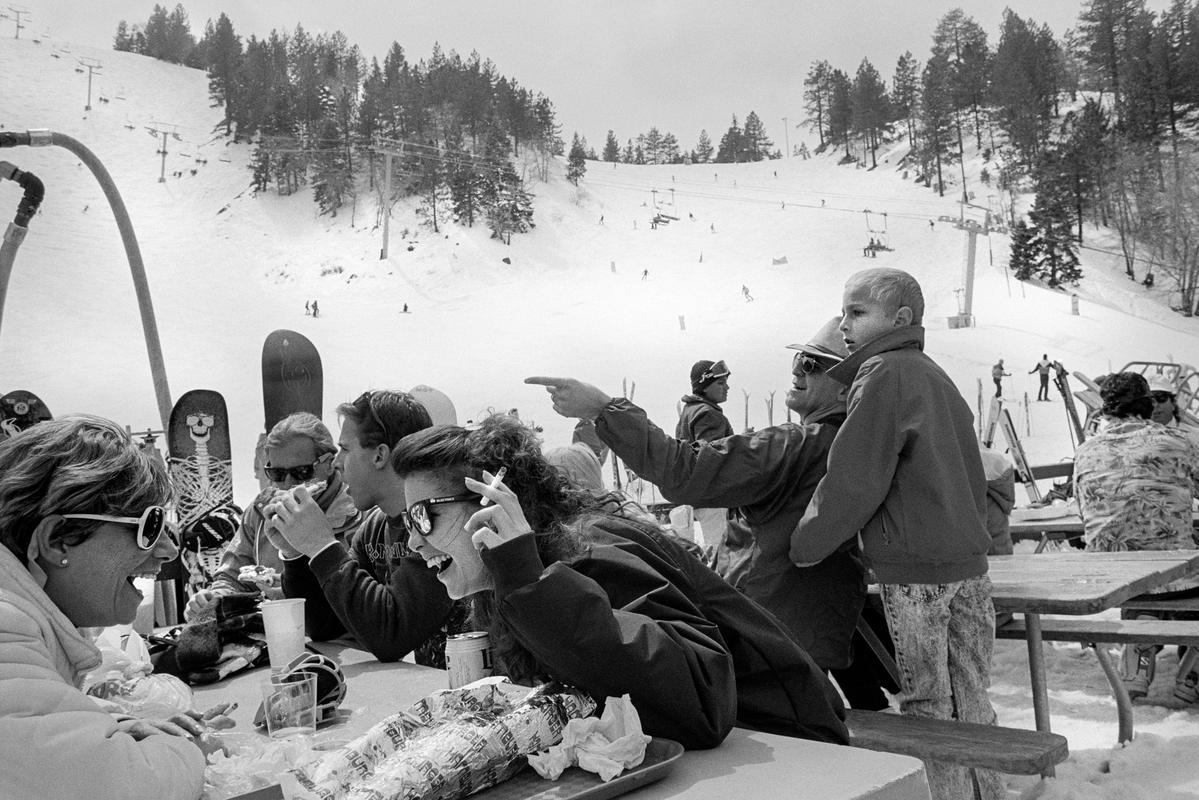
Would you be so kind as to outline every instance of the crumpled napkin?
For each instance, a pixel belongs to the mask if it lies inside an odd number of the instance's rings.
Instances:
[[[643,733],[638,713],[627,694],[619,698],[607,697],[603,716],[569,720],[564,728],[562,741],[548,750],[527,757],[530,765],[546,780],[557,780],[565,769],[573,765],[597,774],[604,782],[610,781],[625,770],[641,764],[651,737]]]

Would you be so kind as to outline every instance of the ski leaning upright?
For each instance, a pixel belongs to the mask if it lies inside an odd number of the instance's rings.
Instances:
[[[1033,475],[1023,447],[1019,439],[1009,411],[1005,408],[1000,411],[998,418],[998,423],[1009,445],[1009,452],[1014,462],[1018,480],[1023,484],[1029,496],[1031,502],[1035,504],[1040,502],[1042,498]]]
[[[1069,388],[1068,373],[1060,361],[1055,361],[1052,366],[1055,372],[1054,384],[1062,396],[1068,418],[1075,436],[1076,445],[1085,441],[1085,427],[1080,419],[1074,398]]]

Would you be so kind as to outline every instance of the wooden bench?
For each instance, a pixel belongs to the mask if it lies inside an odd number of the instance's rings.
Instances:
[[[1199,612],[1199,597],[1167,599],[1162,599],[1152,595],[1140,595],[1123,602],[1120,607],[1125,610],[1159,612]]]
[[[1092,648],[1109,682],[1117,707],[1119,731],[1118,740],[1121,744],[1133,738],[1133,721],[1132,704],[1120,673],[1102,644],[1176,644],[1194,646],[1199,645],[1199,621],[1166,621],[1154,619],[1104,620],[1081,618],[1060,619],[1041,617],[1041,640],[1077,642]],[[1009,621],[996,629],[996,639],[1026,639],[1026,626],[1023,617]]]
[[[912,756],[925,760],[950,763],[966,767],[987,769],[1009,774],[1052,774],[1052,767],[1066,759],[1069,753],[1067,739],[1059,734],[1036,731],[853,709],[848,709],[846,722],[850,732],[850,744],[855,747]]]
[[[1199,622],[1189,621],[1167,621],[1152,619],[1124,620],[1100,620],[1081,618],[1062,619],[1041,617],[1042,640],[1077,642],[1090,645],[1095,643],[1134,644],[1182,644],[1190,646],[1199,645]],[[1025,624],[1023,618],[1012,620],[996,630],[996,638],[1025,640]]]

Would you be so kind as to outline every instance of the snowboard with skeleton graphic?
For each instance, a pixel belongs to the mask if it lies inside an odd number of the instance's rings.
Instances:
[[[182,541],[181,554],[188,592],[192,593],[208,585],[219,563],[223,541],[210,541],[205,532],[213,527],[202,523],[215,512],[220,516],[228,509],[234,510],[231,462],[231,444],[226,404],[221,394],[212,390],[192,390],[181,396],[173,407],[167,432],[168,468],[175,495],[175,510]]]

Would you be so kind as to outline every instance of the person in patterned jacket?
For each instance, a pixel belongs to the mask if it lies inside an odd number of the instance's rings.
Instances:
[[[1083,518],[1086,549],[1096,551],[1115,551],[1199,549],[1192,521],[1192,502],[1199,493],[1199,447],[1182,431],[1151,420],[1154,404],[1146,379],[1140,373],[1124,372],[1110,376],[1101,386],[1102,413],[1107,423],[1103,430],[1079,446],[1075,454],[1075,491]],[[1125,645],[1123,661],[1124,681],[1131,698],[1144,697],[1154,676],[1158,645]],[[1189,704],[1199,700],[1199,650],[1192,648],[1181,658],[1174,697]],[[1168,583],[1161,597],[1199,596],[1199,583],[1192,579]],[[1139,612],[1121,612],[1127,617],[1157,616]]]

